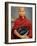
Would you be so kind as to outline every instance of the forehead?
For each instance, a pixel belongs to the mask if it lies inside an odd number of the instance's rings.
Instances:
[[[24,7],[20,7],[19,10],[20,11],[24,11],[26,9]]]

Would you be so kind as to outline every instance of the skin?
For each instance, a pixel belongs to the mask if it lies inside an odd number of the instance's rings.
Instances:
[[[19,16],[20,16],[24,17],[26,13],[24,8],[22,7],[20,8],[19,9],[19,13],[18,11]]]
[[[29,38],[27,35],[27,33],[23,35],[21,35],[16,31],[18,30],[14,30],[14,34],[18,37],[23,38],[21,39],[25,38]],[[20,9],[19,7],[19,12],[18,13],[20,17],[21,15],[24,19],[24,15],[27,13],[25,13],[25,9],[22,7]]]

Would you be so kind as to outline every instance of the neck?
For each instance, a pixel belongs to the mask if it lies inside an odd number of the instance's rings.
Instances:
[[[21,17],[24,19],[24,16]]]
[[[20,18],[24,19],[26,17],[24,16],[20,16]]]

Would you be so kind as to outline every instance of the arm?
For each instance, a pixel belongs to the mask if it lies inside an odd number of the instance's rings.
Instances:
[[[18,37],[22,37],[21,36],[17,31],[18,30],[14,30],[14,34]]]
[[[21,35],[16,31],[18,30],[14,30],[14,34],[18,37],[23,38],[30,38],[26,35],[28,34]]]

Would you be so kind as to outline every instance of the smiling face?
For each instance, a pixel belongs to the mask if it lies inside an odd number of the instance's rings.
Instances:
[[[20,9],[19,7],[19,16],[25,16],[25,10],[22,6]]]

